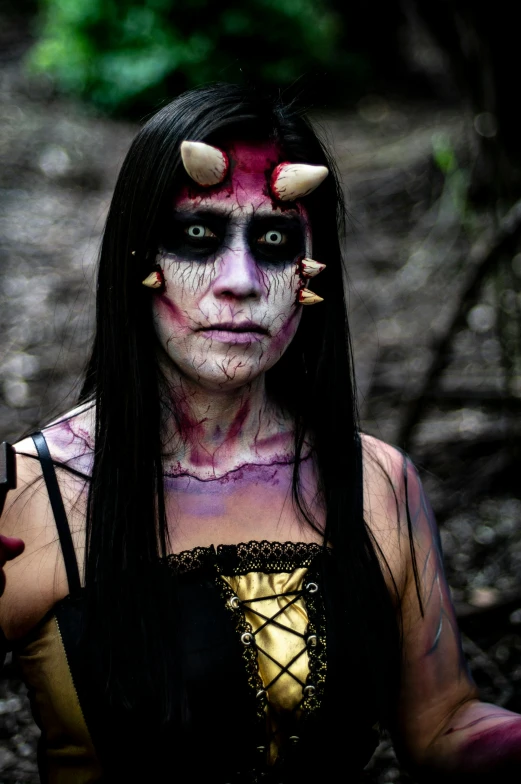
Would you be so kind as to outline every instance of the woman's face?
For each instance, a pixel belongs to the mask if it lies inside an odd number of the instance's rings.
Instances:
[[[250,382],[275,364],[294,337],[302,313],[297,294],[301,285],[298,261],[305,255],[311,255],[309,222],[305,209],[298,204],[290,208],[282,208],[273,201],[268,189],[269,174],[281,159],[276,146],[268,143],[250,144],[237,142],[226,148],[230,161],[232,174],[225,184],[208,192],[196,186],[184,188],[174,201],[171,219],[157,260],[164,274],[165,290],[153,296],[153,315],[156,332],[163,350],[181,373],[205,388],[214,389],[234,388]]]

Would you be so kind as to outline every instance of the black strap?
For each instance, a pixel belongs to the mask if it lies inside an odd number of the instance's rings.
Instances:
[[[0,444],[0,517],[3,511],[6,496],[8,491],[16,488],[17,484],[16,479],[16,464],[15,453],[13,447],[5,441]],[[2,629],[0,627],[0,670],[4,662],[6,653],[11,650],[11,644],[6,638]]]
[[[70,594],[75,596],[81,589],[81,583],[75,551],[69,526],[52,459],[45,438],[41,432],[36,432],[32,437],[37,450],[50,501],[56,524],[64,560]]]
[[[16,466],[15,453],[13,447],[5,441],[0,444],[0,517],[2,513],[6,496],[8,491],[16,488]]]

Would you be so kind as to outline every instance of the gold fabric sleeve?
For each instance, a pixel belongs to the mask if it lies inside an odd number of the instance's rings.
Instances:
[[[28,688],[34,717],[42,732],[41,749],[39,755],[40,772],[42,779],[50,784],[90,784],[101,779],[102,771],[80,705],[69,667],[57,620],[54,616],[42,624],[23,648],[15,651],[15,657],[19,664],[23,679]]]

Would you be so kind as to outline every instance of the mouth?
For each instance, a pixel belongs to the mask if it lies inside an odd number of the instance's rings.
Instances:
[[[201,331],[205,337],[221,342],[234,343],[250,343],[259,340],[261,336],[270,334],[267,329],[251,321],[243,322],[224,322],[203,327],[198,331]]]
[[[224,322],[207,326],[202,328],[205,331],[225,331],[241,333],[248,332],[263,334],[268,334],[268,330],[265,328],[251,321],[239,322],[241,323],[233,322]]]

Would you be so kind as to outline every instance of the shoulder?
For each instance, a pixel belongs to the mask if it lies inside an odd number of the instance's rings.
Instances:
[[[57,478],[66,509],[68,505],[69,497],[77,494],[91,475],[94,446],[94,435],[95,415],[92,404],[83,404],[41,429],[56,471]],[[42,468],[33,438],[30,436],[15,443],[17,487],[7,494],[5,512],[0,521],[0,528],[5,535],[21,536],[24,531],[27,535],[27,526],[34,527],[40,521],[47,517],[50,510],[47,490],[43,479]]]
[[[8,638],[16,638],[28,631],[46,614],[56,602],[69,592],[55,521],[33,438],[28,437],[14,444],[16,455],[17,487],[7,495],[4,511],[0,520],[0,532],[5,535],[21,538],[26,544],[23,554],[6,565],[6,590],[0,601],[0,624]],[[86,498],[92,462],[94,435],[94,413],[92,405],[82,405],[42,429],[56,470],[56,475],[76,549],[78,560],[81,565],[84,542]]]
[[[398,449],[369,435],[362,434],[363,483],[364,497],[364,515],[366,523],[376,544],[387,564],[400,591],[404,590],[408,577],[411,556],[410,521],[412,504],[421,485],[416,469],[408,457]]]
[[[364,480],[370,489],[381,484],[389,487],[389,482],[396,490],[400,488],[404,468],[407,458],[405,454],[397,448],[372,436],[362,433],[361,437],[364,474]]]
[[[399,524],[401,508],[406,501],[407,487],[406,476],[412,465],[406,455],[398,449],[380,440],[365,434],[361,434],[362,450],[364,493],[364,511],[368,520],[372,520],[374,524],[381,523],[395,527]]]
[[[94,447],[95,423],[95,407],[93,403],[83,403],[54,420],[42,428],[49,451],[53,460],[57,466],[64,466],[89,476],[91,472]],[[37,451],[33,440],[30,436],[15,443],[14,447],[17,454],[17,468],[23,477],[25,470],[24,466],[29,464],[24,458],[38,458]]]
[[[57,463],[75,470],[88,476],[91,475],[94,450],[95,430],[95,407],[93,403],[84,403],[63,415],[46,426],[43,430],[52,458]]]

